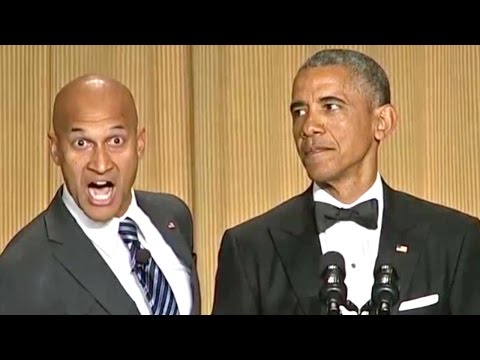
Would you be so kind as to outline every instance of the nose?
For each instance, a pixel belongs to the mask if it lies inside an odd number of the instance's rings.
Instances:
[[[114,165],[110,156],[107,150],[102,146],[96,148],[88,164],[88,169],[93,171],[99,174],[103,174],[107,172],[112,169]]]
[[[324,134],[325,132],[325,123],[324,119],[320,116],[312,113],[311,112],[305,120],[303,125],[302,132],[303,137],[310,137],[315,135],[316,134]]]

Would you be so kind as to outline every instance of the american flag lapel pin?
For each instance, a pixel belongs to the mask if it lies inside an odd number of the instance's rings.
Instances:
[[[167,226],[169,229],[175,229],[175,227],[176,227],[174,222],[170,221]]]
[[[397,245],[395,251],[396,249],[396,252],[404,253],[408,253],[408,246],[404,245]]]

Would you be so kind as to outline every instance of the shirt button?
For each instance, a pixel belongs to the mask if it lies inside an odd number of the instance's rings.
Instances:
[[[354,270],[356,268],[356,264],[354,263],[352,263],[351,266]]]

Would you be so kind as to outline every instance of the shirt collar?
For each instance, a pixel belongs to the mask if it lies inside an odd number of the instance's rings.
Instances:
[[[350,204],[345,204],[336,199],[326,191],[322,189],[315,183],[313,185],[313,197],[315,202],[322,202],[327,203],[334,206],[342,208],[350,208],[362,202],[372,199],[377,199],[380,205],[383,205],[383,188],[380,174],[377,172],[376,180],[372,186],[354,202]]]
[[[121,217],[115,217],[105,222],[96,221],[88,217],[85,213],[77,204],[68,190],[65,184],[63,184],[62,199],[65,205],[69,211],[78,223],[83,227],[91,229],[103,229],[109,227],[113,225],[118,227],[119,222],[128,217],[132,218],[135,222],[138,218],[138,213],[139,209],[134,190],[131,190],[132,194],[131,202],[125,214]]]

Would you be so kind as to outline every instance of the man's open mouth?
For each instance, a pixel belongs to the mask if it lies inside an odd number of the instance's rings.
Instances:
[[[106,205],[110,203],[113,197],[115,187],[111,181],[93,181],[88,184],[88,192],[90,200],[93,204],[98,205]]]

